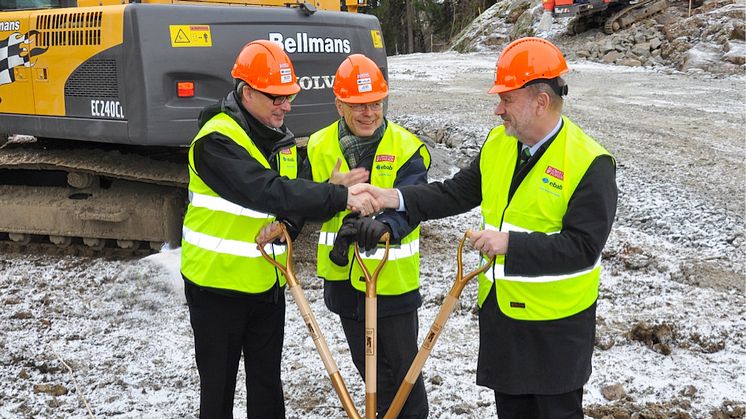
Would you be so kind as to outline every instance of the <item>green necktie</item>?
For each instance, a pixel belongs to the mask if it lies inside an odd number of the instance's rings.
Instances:
[[[519,168],[521,167],[530,159],[531,155],[530,149],[529,147],[525,147],[521,149],[519,164]]]

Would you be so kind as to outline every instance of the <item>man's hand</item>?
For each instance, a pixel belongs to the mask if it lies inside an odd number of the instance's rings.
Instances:
[[[343,223],[337,234],[333,247],[329,254],[330,259],[339,266],[346,266],[349,262],[349,258],[348,254],[350,245],[356,242],[362,250],[367,252],[375,249],[382,236],[386,233],[392,233],[389,226],[377,220],[367,217],[362,217],[357,214],[351,213],[344,218]]]
[[[473,247],[489,257],[497,255],[503,255],[507,252],[508,246],[509,233],[490,230],[483,230],[479,231],[475,231],[468,239]]]
[[[367,252],[376,248],[378,243],[383,235],[391,232],[390,227],[382,222],[372,218],[366,217],[362,217],[358,219],[358,226],[357,239],[359,247]]]
[[[399,200],[399,195],[396,189],[387,189],[374,186],[370,184],[360,183],[349,188],[353,195],[366,193],[373,197],[381,208],[385,208],[398,209],[400,205]]]
[[[330,176],[329,183],[333,184],[342,185],[348,187],[365,182],[369,179],[369,173],[367,169],[363,167],[355,168],[345,173],[340,173],[339,169],[341,168],[342,160],[338,158]]]
[[[347,209],[354,213],[359,213],[364,216],[374,214],[380,211],[381,207],[374,197],[368,193],[360,192],[356,194],[349,187],[348,192]],[[359,184],[355,186],[364,185],[365,184]]]
[[[276,221],[262,227],[258,236],[256,240],[258,246],[261,244],[265,244],[274,239],[275,239],[281,243],[285,241],[284,235],[280,234],[280,222]]]
[[[349,262],[349,251],[350,245],[354,243],[358,234],[358,226],[359,214],[350,213],[344,218],[343,223],[336,236],[332,249],[329,254],[329,256],[333,263],[339,266],[346,266]]]

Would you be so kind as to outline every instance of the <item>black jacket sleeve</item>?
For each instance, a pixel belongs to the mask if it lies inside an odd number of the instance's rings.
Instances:
[[[447,217],[465,212],[479,205],[482,199],[481,190],[480,153],[472,161],[469,166],[456,173],[453,177],[442,182],[434,182],[426,185],[404,186],[400,188],[409,218],[409,222],[415,225],[422,221]]]
[[[398,188],[410,185],[427,185],[427,170],[425,166],[424,159],[420,152],[416,152],[399,170],[393,186]],[[388,209],[374,218],[386,224],[391,228],[392,234],[392,242],[398,242],[416,228],[419,222],[412,222],[405,212],[398,212],[392,209]]]
[[[272,214],[278,217],[288,217],[327,218],[346,208],[347,196],[347,188],[340,185],[323,184],[301,179],[292,180],[282,176],[275,170],[265,168],[244,149],[231,140],[219,133],[211,133],[197,140],[193,146],[194,164],[193,168],[207,185],[223,198],[241,206]]]
[[[599,257],[609,235],[616,212],[618,192],[616,182],[616,167],[610,156],[601,156],[594,160],[571,197],[563,221],[562,232],[551,235],[540,233],[510,232],[508,247],[505,260],[505,274],[531,276],[570,273],[585,269],[593,265]]]

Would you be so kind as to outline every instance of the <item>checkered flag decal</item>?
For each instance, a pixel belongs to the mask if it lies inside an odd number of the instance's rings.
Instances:
[[[47,50],[47,48],[33,48],[30,52],[28,49],[29,39],[37,34],[37,31],[31,31],[24,35],[17,32],[12,34],[6,40],[0,40],[0,85],[11,83],[15,81],[14,76],[13,68],[22,65],[26,67],[31,67],[30,59],[37,55],[39,55]],[[22,56],[21,52],[29,52]]]

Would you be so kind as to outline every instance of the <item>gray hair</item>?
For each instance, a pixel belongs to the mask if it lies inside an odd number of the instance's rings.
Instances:
[[[240,79],[234,79],[235,90],[239,98],[243,97],[242,96],[243,87],[248,86],[248,83]]]
[[[550,101],[549,108],[554,111],[561,113],[564,101],[562,96],[558,95],[555,89],[549,83],[538,82],[525,87],[535,96],[536,96],[543,92],[547,94]],[[566,82],[562,78],[558,77],[557,80],[558,87],[561,89],[566,86]]]

